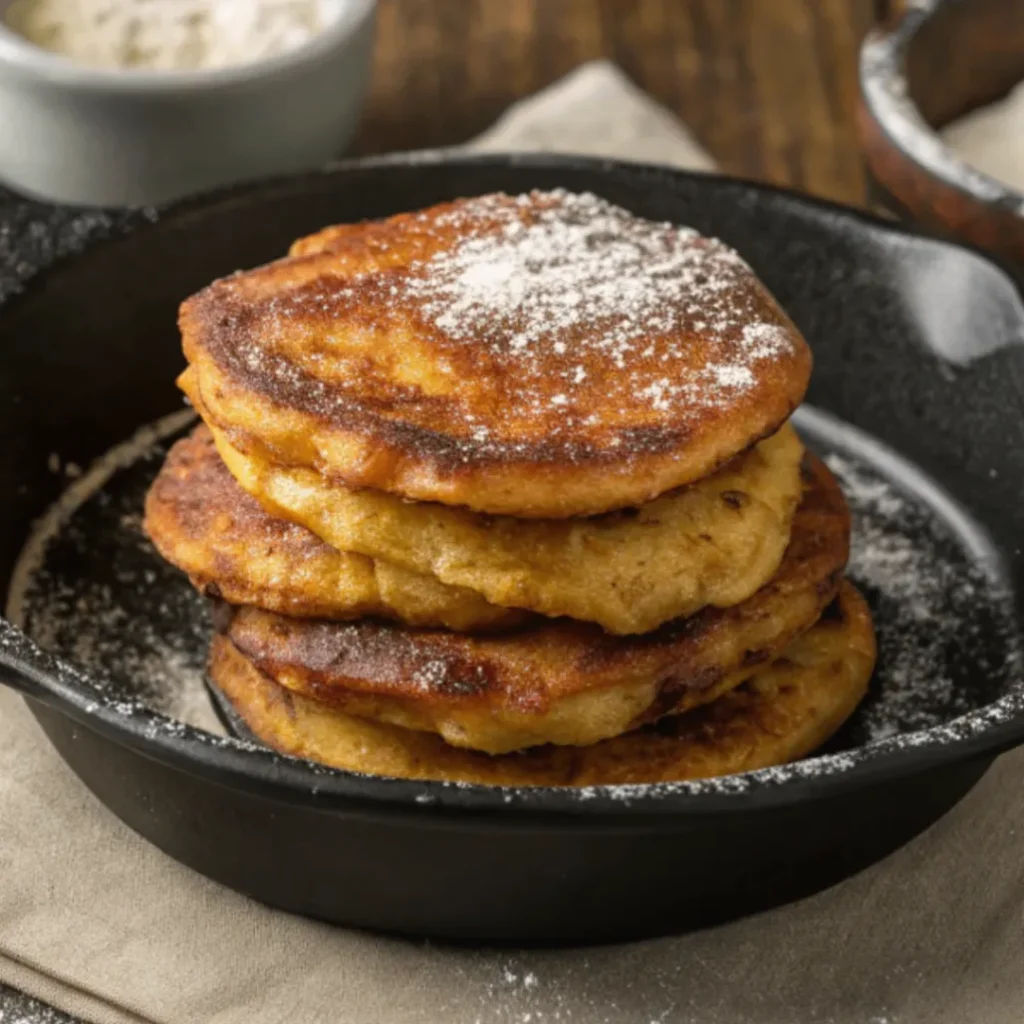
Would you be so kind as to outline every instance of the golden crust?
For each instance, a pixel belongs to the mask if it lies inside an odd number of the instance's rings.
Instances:
[[[433,576],[417,573],[363,555],[336,550],[296,523],[266,514],[261,505],[238,486],[218,455],[210,432],[203,426],[174,445],[146,498],[144,527],[163,557],[188,574],[194,585],[206,595],[237,605],[250,605],[287,615],[344,620],[375,615],[421,627],[440,626],[455,630],[508,628],[526,620],[526,613],[494,606],[470,589],[444,584]]]
[[[287,688],[349,713],[441,734],[450,744],[498,753],[544,743],[586,745],[714,698],[721,689],[741,682],[814,623],[833,596],[848,554],[849,515],[838,485],[821,462],[808,455],[808,487],[795,519],[791,543],[777,575],[746,602],[728,609],[709,609],[640,637],[612,637],[595,626],[563,619],[489,637],[398,628],[365,620],[351,625],[285,618],[246,607],[237,611],[226,631],[231,642],[268,675]]]
[[[215,638],[209,674],[256,736],[279,751],[347,770],[382,776],[515,786],[572,786],[651,783],[690,780],[742,772],[783,763],[806,756],[827,740],[851,714],[866,692],[877,653],[868,607],[850,584],[843,583],[838,600],[819,623],[786,648],[784,656],[760,670],[750,681],[700,708],[649,727],[584,748],[548,747],[494,757],[453,747],[434,735],[382,724],[344,714],[317,701],[288,691],[263,674],[224,637]]]
[[[596,623],[614,634],[643,634],[670,620],[694,614],[706,606],[727,607],[745,601],[776,572],[788,542],[793,515],[801,495],[800,464],[802,445],[789,424],[707,479],[665,495],[641,507],[584,519],[526,520],[490,516],[437,504],[409,502],[375,490],[353,490],[328,483],[314,471],[278,467],[259,452],[242,452],[215,426],[213,432],[220,454],[239,483],[276,515],[298,522],[339,549],[355,551],[477,593],[494,605]]]
[[[182,304],[179,321],[196,395],[237,443],[260,443],[282,465],[306,468],[351,487],[369,487],[414,500],[466,506],[487,513],[546,518],[594,514],[643,504],[667,491],[700,479],[783,424],[804,395],[811,369],[811,355],[799,332],[745,263],[722,244],[676,227],[640,220],[594,197],[553,192],[462,200],[379,222],[332,229],[296,244],[289,258],[214,283]]]

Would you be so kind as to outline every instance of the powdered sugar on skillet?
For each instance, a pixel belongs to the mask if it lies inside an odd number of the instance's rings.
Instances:
[[[82,1024],[79,1020],[5,985],[0,984],[0,1024]]]
[[[84,670],[99,696],[131,715],[140,703],[179,721],[217,732],[221,729],[205,695],[203,650],[208,638],[204,603],[158,564],[141,527],[141,501],[145,486],[132,481],[147,481],[167,452],[163,440],[194,420],[192,410],[183,410],[139,431],[133,438],[111,450],[65,491],[59,502],[39,520],[14,569],[7,605],[7,618],[24,629],[43,650],[52,652]]]
[[[0,299],[5,299],[17,292],[31,275],[58,259],[81,251],[88,245],[99,240],[117,236],[126,231],[157,220],[157,212],[151,208],[115,211],[85,210],[13,198],[5,189],[0,220]]]
[[[849,574],[871,595],[881,653],[879,672],[884,683],[863,709],[861,728],[863,739],[871,741],[939,725],[977,705],[977,697],[963,681],[967,671],[980,681],[1004,676],[1009,658],[1019,661],[1020,652],[1012,619],[1006,611],[1009,596],[986,573],[958,558],[919,507],[885,480],[844,456],[832,455],[826,461],[843,486],[855,518]]]

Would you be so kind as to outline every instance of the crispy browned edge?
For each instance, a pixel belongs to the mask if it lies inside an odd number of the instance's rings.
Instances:
[[[804,757],[822,744],[846,721],[866,693],[877,654],[869,608],[854,588],[844,581],[837,600],[805,638],[835,646],[826,660],[802,664],[785,656],[764,668],[756,678],[699,709],[587,748],[545,747],[496,757],[449,746],[437,736],[354,719],[283,688],[264,675],[223,636],[216,637],[211,651],[210,676],[252,731],[268,745],[284,753],[367,774],[500,785],[567,786],[652,783],[702,778],[752,770]],[[356,731],[346,737],[331,737],[337,727]],[[799,658],[802,639],[793,644],[792,655]]]
[[[239,486],[221,460],[207,426],[200,424],[192,433],[174,444],[145,498],[143,528],[163,558],[186,573],[193,584],[203,595],[235,605],[249,605],[286,615],[346,620],[370,613],[403,622],[403,616],[378,593],[351,604],[338,601],[330,575],[348,571],[346,560],[365,558],[337,551],[304,527],[266,512],[258,501]],[[529,619],[529,613],[490,605],[480,596],[452,587],[451,608],[404,609],[410,620],[422,625],[491,630],[510,628]],[[307,570],[301,584],[287,578],[271,585],[255,570],[261,550],[271,550]]]
[[[407,629],[368,620],[343,626],[335,623],[290,619],[246,608],[237,609],[225,632],[236,646],[272,678],[286,677],[288,687],[343,710],[371,699],[413,709],[474,708],[492,713],[545,715],[560,700],[646,678],[660,685],[660,694],[642,720],[650,720],[692,704],[724,678],[746,667],[752,671],[813,624],[834,596],[848,556],[850,520],[845,500],[835,478],[818,458],[808,452],[804,459],[805,495],[794,519],[792,537],[778,574],[748,601],[727,609],[708,608],[687,619],[670,622],[651,633],[638,636],[611,636],[592,624],[557,619],[495,636],[469,636],[443,631]],[[759,645],[743,650],[739,664],[723,664],[721,650],[729,648],[738,629],[762,636]],[[431,664],[445,667],[426,685],[422,669]]]

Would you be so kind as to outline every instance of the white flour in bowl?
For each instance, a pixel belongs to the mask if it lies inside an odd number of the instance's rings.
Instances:
[[[208,70],[253,62],[296,49],[323,31],[339,14],[346,0],[13,0],[5,19],[9,28],[41,48],[88,66],[113,69],[180,70]]]
[[[1024,192],[1024,83],[1020,83],[1006,98],[967,114],[941,130],[943,140],[958,156],[977,170],[1019,191]]]

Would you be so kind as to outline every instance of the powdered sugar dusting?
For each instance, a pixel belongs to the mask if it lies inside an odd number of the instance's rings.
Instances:
[[[142,704],[182,722],[215,732],[223,732],[210,706],[203,681],[209,630],[202,600],[190,588],[177,585],[177,573],[160,564],[142,530],[140,513],[145,486],[167,453],[163,440],[194,420],[192,410],[184,410],[139,431],[135,437],[105,455],[66,491],[61,500],[39,521],[13,572],[7,607],[7,618],[23,628],[42,649],[58,655],[85,670],[100,696],[130,715]]]
[[[858,733],[869,742],[939,725],[977,705],[977,693],[965,684],[964,673],[989,680],[1004,678],[1008,668],[1020,669],[1021,653],[1015,624],[1009,613],[1010,597],[998,582],[963,557],[916,503],[880,476],[844,456],[833,454],[826,461],[843,486],[855,517],[849,574],[872,598],[881,653],[879,673],[881,683],[863,711]]]
[[[71,1017],[56,1009],[6,986],[0,984],[0,1024],[77,1024],[76,1019]]]
[[[412,214],[405,220],[407,237],[434,236],[422,257],[399,269],[389,266],[346,277],[331,275],[327,264],[310,280],[253,301],[245,275],[219,282],[208,312],[209,338],[227,364],[280,399],[326,417],[351,415],[359,407],[361,374],[343,373],[330,349],[311,343],[309,322],[329,337],[332,324],[364,324],[368,305],[381,325],[393,319],[398,337],[424,323],[439,340],[427,358],[441,379],[449,372],[444,353],[472,346],[476,359],[472,386],[456,387],[446,431],[457,459],[516,454],[516,438],[502,436],[506,421],[535,422],[546,446],[559,445],[559,458],[574,457],[567,447],[621,424],[676,428],[683,416],[710,409],[725,411],[764,384],[767,366],[796,357],[799,341],[784,315],[762,289],[749,266],[729,246],[686,227],[641,219],[593,194],[558,190],[511,196],[499,193],[460,201],[447,211]],[[395,415],[418,423],[416,392],[408,391]],[[634,449],[657,443],[650,431],[629,441]],[[449,415],[438,411],[428,388],[422,401],[430,416]]]
[[[655,964],[645,964],[643,987],[628,994],[608,991],[608,976],[601,970],[606,957],[600,952],[592,954],[575,949],[571,967],[561,964],[553,967],[545,956],[527,952],[508,956],[488,955],[482,961],[477,954],[468,965],[459,957],[449,965],[466,983],[458,990],[461,1006],[476,1004],[468,1020],[480,1024],[613,1024],[628,1020],[637,1024],[671,1024],[676,1021],[696,1024],[697,1017],[679,1016],[681,1002],[691,1003],[680,989],[678,973]]]
[[[415,684],[426,692],[438,689],[444,682],[447,676],[447,664],[441,660],[431,660],[416,668],[412,677]]]
[[[684,331],[698,332],[720,350],[690,379],[681,381],[669,374],[648,384],[638,392],[660,410],[679,404],[722,402],[756,384],[756,366],[789,350],[791,341],[780,323],[757,319],[747,292],[753,274],[738,254],[717,240],[703,237],[691,228],[643,220],[592,194],[557,190],[510,197],[500,194],[472,199],[438,219],[440,227],[456,227],[465,240],[422,263],[404,285],[404,296],[421,302],[422,315],[452,338],[476,345],[483,341],[504,360],[514,356],[527,377],[542,370],[545,353],[568,357],[561,373],[567,389],[548,400],[556,409],[574,405],[574,389],[588,381],[587,366],[572,362],[573,354],[648,378],[651,364],[669,363],[687,343]]]
[[[119,235],[157,220],[159,214],[152,208],[112,211],[62,207],[26,200],[16,200],[4,189],[2,216],[0,220],[0,299],[5,299],[18,292],[35,272],[59,259],[80,252],[92,243]]]
[[[425,261],[405,291],[422,300],[426,316],[449,335],[471,342],[484,338],[510,352],[524,352],[539,344],[580,343],[572,332],[583,325],[595,332],[585,343],[623,358],[637,339],[673,329],[680,322],[676,304],[685,300],[693,314],[719,318],[723,329],[735,324],[729,310],[707,301],[728,291],[742,266],[732,251],[686,227],[643,221],[589,193],[558,191],[517,196],[482,196],[439,218],[440,227],[455,227],[468,236],[456,246]]]

